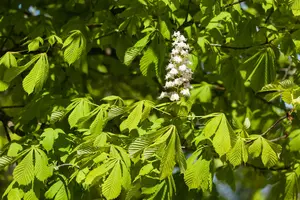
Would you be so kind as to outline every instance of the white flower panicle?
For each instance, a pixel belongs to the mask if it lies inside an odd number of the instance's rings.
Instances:
[[[166,91],[162,92],[159,98],[163,98],[168,97],[172,101],[179,101],[181,96],[190,97],[190,89],[193,87],[189,84],[192,77],[193,71],[187,66],[193,64],[189,61],[188,56],[190,48],[188,44],[186,44],[186,38],[178,31],[173,33],[173,42],[172,44],[173,48],[170,55],[171,57],[169,63],[166,68],[167,72],[165,78],[166,82],[164,87]]]

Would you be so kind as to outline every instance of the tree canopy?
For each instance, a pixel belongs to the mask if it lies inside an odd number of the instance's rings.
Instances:
[[[298,200],[300,168],[300,86],[299,62],[300,56],[300,0],[106,0],[0,0],[0,191],[3,199],[14,200],[52,199],[56,200],[103,199],[268,199]]]

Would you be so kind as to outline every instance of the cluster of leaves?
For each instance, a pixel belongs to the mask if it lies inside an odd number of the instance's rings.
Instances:
[[[219,187],[221,182],[242,199],[258,198],[294,200],[298,197],[300,134],[299,117],[297,111],[300,107],[299,78],[298,74],[300,41],[298,20],[300,8],[299,0],[290,1],[254,0],[245,1],[231,0],[137,0],[71,0],[67,1],[57,0],[1,0],[0,5],[0,117],[1,123],[0,140],[8,140],[4,146],[0,141],[0,168],[8,174],[12,171],[12,181],[3,191],[2,198],[12,200],[23,199],[27,200],[44,199],[64,200],[73,199],[200,199],[216,199],[222,195]],[[177,29],[185,35],[192,50],[189,57],[194,75],[190,97],[173,103],[156,100],[164,84],[165,67],[172,41],[171,35]],[[271,185],[272,192],[266,194],[259,191]],[[243,191],[250,188],[251,194],[245,197]]]

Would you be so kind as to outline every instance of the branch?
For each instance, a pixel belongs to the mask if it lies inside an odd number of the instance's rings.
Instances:
[[[287,170],[291,169],[292,165],[285,166],[276,168],[269,168],[259,167],[252,164],[246,163],[245,162],[245,166],[251,167],[255,169],[269,171],[280,171]]]
[[[25,106],[26,105],[13,105],[11,106],[4,106],[0,107],[0,109],[6,109],[17,108],[21,108]]]
[[[282,139],[286,139],[288,137],[288,133],[286,131],[285,134],[282,136],[269,140],[269,141],[274,142],[278,141]]]
[[[234,5],[239,4],[246,1],[247,0],[239,0],[241,1],[234,2],[223,6],[223,8],[225,8],[230,7]]]
[[[254,47],[262,46],[268,44],[269,44],[274,40],[276,39],[273,39],[269,41],[268,40],[265,42],[260,44],[249,46],[242,47],[234,46],[228,46],[220,44],[210,44],[210,46],[220,47],[221,48],[225,48],[239,50],[248,49]]]
[[[260,135],[263,136],[265,135],[272,129],[279,123],[283,120],[289,117],[287,116],[289,115],[286,115],[280,118],[272,125],[263,133]]]

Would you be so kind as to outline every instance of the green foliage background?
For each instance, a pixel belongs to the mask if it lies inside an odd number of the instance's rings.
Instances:
[[[16,200],[52,199],[57,200],[80,199],[268,199],[280,199],[293,200],[298,198],[300,169],[299,164],[300,138],[299,113],[300,95],[299,91],[300,15],[300,0],[114,0],[0,0],[0,165],[0,189],[3,199]],[[165,67],[168,62],[174,30],[184,34],[191,48],[190,59],[192,63],[193,74],[191,97],[175,102],[157,99],[164,86]]]

